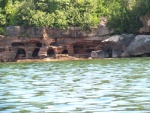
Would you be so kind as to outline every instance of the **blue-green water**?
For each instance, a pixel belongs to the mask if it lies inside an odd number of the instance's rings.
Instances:
[[[0,113],[44,113],[48,112],[55,113],[131,113],[150,113],[150,58],[135,58],[133,59],[117,59],[95,60],[73,61],[58,62],[30,63],[1,63],[0,66]]]

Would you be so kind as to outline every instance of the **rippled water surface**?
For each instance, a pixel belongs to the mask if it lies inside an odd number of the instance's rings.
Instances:
[[[27,63],[1,63],[0,66],[0,113],[44,113],[48,112],[57,113],[131,113],[150,113],[150,58],[135,58],[133,59],[118,59],[96,60],[72,61],[61,62]]]

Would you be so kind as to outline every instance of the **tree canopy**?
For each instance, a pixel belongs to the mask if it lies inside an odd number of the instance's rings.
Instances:
[[[7,26],[17,25],[22,26],[29,26],[40,27],[42,26],[54,28],[66,29],[69,27],[75,26],[76,27],[80,27],[85,30],[89,30],[93,27],[95,27],[99,24],[101,16],[102,17],[106,17],[108,20],[108,24],[110,28],[114,28],[117,33],[128,32],[133,32],[140,27],[139,17],[142,15],[150,13],[150,0],[0,0],[0,34],[4,33],[4,27]]]

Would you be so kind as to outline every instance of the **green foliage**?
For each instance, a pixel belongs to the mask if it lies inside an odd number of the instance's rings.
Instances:
[[[5,15],[1,14],[0,15],[0,34],[3,35],[5,34],[5,31],[4,26],[6,22],[6,18]]]
[[[6,18],[5,15],[1,14],[0,15],[0,26],[4,26],[6,22]]]
[[[30,0],[28,1],[19,1],[21,2],[16,1],[12,3],[13,2],[8,1],[6,8],[5,6],[6,11],[7,21],[7,25],[13,25],[32,26],[38,26],[36,27],[44,26],[48,27],[65,29],[69,27],[70,26],[76,26],[80,27],[84,29],[90,29],[91,27],[96,25],[99,21],[98,16],[95,14],[96,4],[94,4],[93,0],[77,0],[73,1],[69,0],[33,0],[35,1]]]
[[[112,29],[113,27],[117,33],[121,33],[126,32],[131,33],[132,31],[132,33],[137,31],[141,26],[141,22],[139,20],[140,16],[142,16],[146,14],[150,14],[150,0],[120,0],[120,1],[118,0],[117,2],[114,0],[114,3],[111,3],[116,5],[112,7],[115,9],[110,8],[112,12],[110,13],[109,20],[109,25]]]
[[[17,7],[16,5],[17,9],[16,7],[15,12],[13,12],[11,16],[13,17],[10,19],[11,24],[14,25],[31,26],[30,25],[30,19],[33,17],[31,16],[35,13],[31,10],[34,10],[34,5],[29,2],[23,2],[20,4],[17,3]]]
[[[112,1],[112,4],[109,6],[111,10],[110,9],[109,24],[110,27],[115,29],[117,33],[128,32],[128,25],[130,25],[130,18],[129,16],[130,12],[128,6],[128,0],[123,0],[119,1],[120,0],[116,1]]]
[[[135,4],[133,12],[137,14],[137,16],[146,15],[144,14],[149,14],[150,12],[150,0],[143,0],[145,1],[141,0],[136,0],[139,1],[135,3],[137,4]]]
[[[64,11],[55,10],[57,11],[55,11],[54,24],[55,29],[56,28],[60,28],[65,29],[67,26],[66,16]]]
[[[42,26],[49,27],[53,27],[54,19],[54,14],[48,14],[45,12],[43,12],[39,10],[35,11],[37,10],[32,10],[31,14],[32,14],[30,19],[29,17],[28,23],[29,21],[29,26],[34,26],[38,27]]]
[[[4,27],[0,27],[0,35],[5,35],[5,28]]]
[[[142,15],[149,14],[150,12],[150,0],[0,0],[0,27],[8,26],[12,25],[29,26],[41,27],[42,26],[54,28],[58,28],[65,29],[69,27],[75,26],[76,27],[80,27],[85,30],[89,30],[93,27],[98,26],[100,19],[98,18],[103,17],[107,17],[109,21],[108,24],[110,28],[114,28],[117,33],[128,32],[133,32],[137,30],[140,26],[141,24],[138,18]]]
[[[142,14],[142,13],[137,16],[139,11],[138,11],[139,9],[138,7],[136,11],[135,10],[138,5],[140,1],[141,0],[117,0],[119,1],[111,0],[112,4],[110,5],[109,6],[110,13],[109,20],[109,24],[108,22],[109,27],[115,29],[116,32],[119,33],[127,32],[128,33],[135,33],[141,26],[141,22],[140,24],[139,17],[144,14]],[[142,7],[144,6],[139,5]]]
[[[15,15],[19,6],[20,6],[20,3],[19,2],[15,2],[17,3],[15,4],[13,6],[11,1],[8,1],[6,6],[5,9],[6,21],[6,25],[10,26],[8,25],[14,25],[15,21],[18,21],[16,20],[15,19]]]

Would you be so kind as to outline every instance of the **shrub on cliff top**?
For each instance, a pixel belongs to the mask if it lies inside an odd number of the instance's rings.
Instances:
[[[5,33],[4,25],[6,24],[6,19],[5,15],[1,14],[0,15],[0,34],[2,35],[6,34]]]
[[[33,2],[29,1],[18,2],[14,2],[13,6],[9,1],[6,9],[7,21],[7,25],[12,25],[31,26],[38,26],[36,27],[44,26],[48,27],[65,29],[71,26],[76,26],[80,27],[84,29],[90,29],[90,27],[97,25],[99,20],[97,15],[95,14],[96,4],[94,4],[93,0],[49,0],[44,0],[40,1],[36,0]]]
[[[0,15],[0,26],[4,26],[6,23],[6,19],[5,15],[1,14]]]
[[[0,0],[0,8],[4,11],[1,14],[5,15],[6,19],[6,26],[12,25],[29,26],[35,26],[39,27],[44,26],[48,27],[65,29],[72,26],[79,27],[83,28],[84,30],[88,30],[92,27],[97,26],[99,22],[99,18],[103,16],[107,17],[109,21],[109,27],[114,28],[116,32],[120,33],[125,32],[132,32],[139,28],[141,24],[140,23],[138,19],[140,16],[145,14],[150,13],[150,0],[24,0]]]

